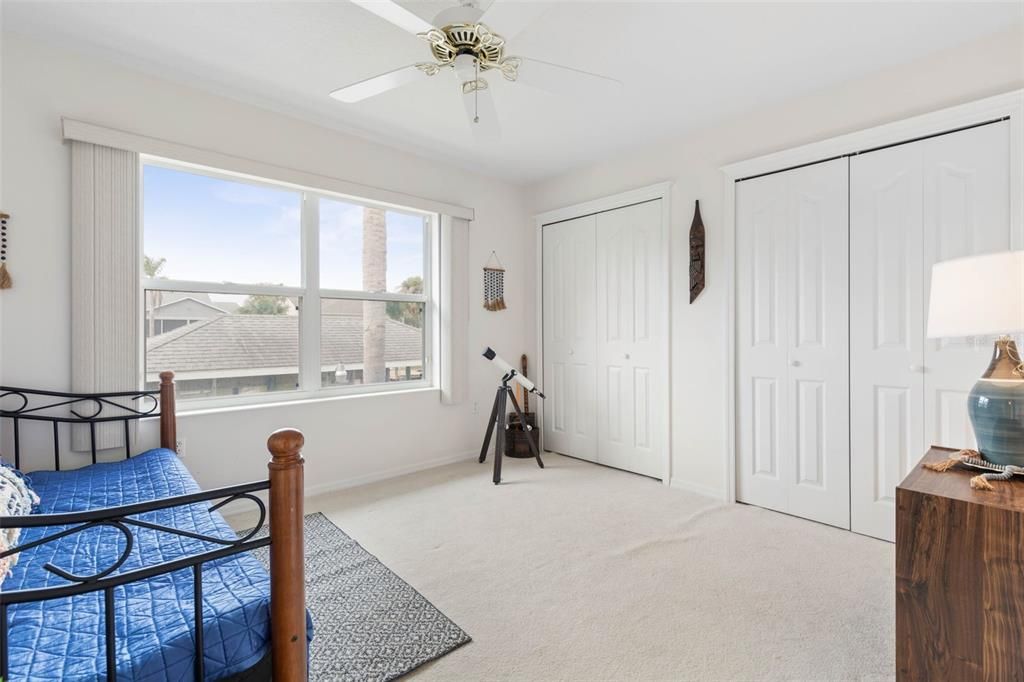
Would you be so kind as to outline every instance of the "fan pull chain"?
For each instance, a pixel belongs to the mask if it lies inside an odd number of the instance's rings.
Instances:
[[[474,100],[474,123],[479,123],[478,99],[480,86],[479,75],[479,59],[474,59],[475,67]]]

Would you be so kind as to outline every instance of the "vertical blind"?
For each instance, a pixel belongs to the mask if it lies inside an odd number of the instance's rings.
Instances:
[[[440,291],[439,301],[440,323],[440,378],[441,398],[442,404],[453,405],[465,401],[468,393],[468,364],[470,360],[467,334],[469,319],[468,267],[469,255],[469,220],[448,216],[441,216]]]
[[[138,390],[140,375],[140,295],[139,158],[137,153],[73,140],[72,145],[71,281],[72,285],[72,391],[82,393]],[[121,422],[97,425],[97,449],[123,447],[124,431]],[[73,434],[73,449],[84,450],[89,448],[88,430],[84,427]],[[103,411],[104,416],[115,416],[109,405]]]

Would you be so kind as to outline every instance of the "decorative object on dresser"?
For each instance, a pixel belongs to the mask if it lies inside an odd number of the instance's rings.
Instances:
[[[9,227],[8,222],[10,218],[9,214],[0,212],[0,289],[10,289],[13,283],[7,265],[7,259],[9,232]]]
[[[966,482],[971,473],[956,468],[943,475],[918,465],[896,489],[896,680],[1024,680],[1024,650],[1021,646],[1021,634],[1024,630],[1024,527],[1024,485],[1003,485],[990,492],[975,491]],[[922,464],[942,462],[956,451],[934,447],[922,459]]]
[[[533,457],[533,450],[539,447],[539,431],[536,427],[536,413],[530,411],[529,400],[529,391],[525,390],[521,385],[517,384],[515,388],[515,395],[522,400],[522,408],[526,421],[524,426],[517,412],[507,413],[508,427],[504,456],[524,459]],[[528,361],[527,354],[522,354],[520,360],[520,375],[524,378],[528,377]]]
[[[505,271],[495,252],[493,250],[483,269],[484,275],[484,308],[491,311],[498,311],[506,309],[504,298],[504,275]]]
[[[978,490],[994,490],[991,481],[1008,481],[1017,475],[1024,475],[1024,467],[996,464],[986,461],[977,450],[964,449],[955,452],[949,458],[938,461],[929,461],[922,464],[924,468],[940,473],[952,470],[957,464],[988,472],[972,477],[969,482],[971,488]]]
[[[1024,466],[1024,364],[1014,340],[1006,335],[1024,332],[1024,250],[958,258],[933,265],[928,323],[928,338],[983,336],[998,335],[990,365],[971,390],[967,403],[969,414],[981,455],[985,460],[996,464]]]
[[[696,199],[694,215],[689,234],[690,260],[689,272],[690,276],[690,303],[692,304],[704,289],[705,285],[705,231],[699,206],[699,200]]]

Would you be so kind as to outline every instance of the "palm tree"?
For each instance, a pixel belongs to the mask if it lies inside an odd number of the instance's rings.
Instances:
[[[404,324],[418,328],[422,328],[422,304],[410,302],[387,302],[388,317]],[[423,278],[417,274],[406,278],[398,287],[397,293],[408,294],[423,294]]]
[[[383,209],[363,207],[363,291],[381,293],[386,292],[387,248],[386,214]],[[386,381],[385,346],[385,328],[387,317],[386,301],[363,301],[363,384],[382,383]]]
[[[155,336],[155,309],[161,305],[162,299],[162,292],[158,290],[146,290],[147,308],[148,336]],[[150,279],[154,279],[158,278],[166,263],[166,258],[153,258],[144,254],[143,268],[146,277]]]

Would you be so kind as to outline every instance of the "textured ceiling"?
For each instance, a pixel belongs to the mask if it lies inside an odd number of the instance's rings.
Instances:
[[[567,1],[535,3],[548,9],[508,45],[508,52],[611,75],[626,84],[619,92],[590,96],[560,96],[490,77],[503,135],[498,141],[480,142],[471,135],[454,80],[443,74],[357,104],[345,105],[326,96],[334,88],[428,58],[426,44],[346,0],[215,2],[36,2],[3,0],[5,29],[101,53],[115,60],[153,72],[411,150],[436,155],[466,167],[517,182],[536,180],[611,154],[856,77],[1007,28],[1024,19],[1024,2],[890,3],[720,3]],[[452,2],[401,2],[428,21]]]

